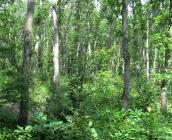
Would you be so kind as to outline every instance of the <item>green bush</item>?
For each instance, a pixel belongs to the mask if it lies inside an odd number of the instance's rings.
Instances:
[[[153,96],[157,90],[156,87],[150,86],[151,84],[147,82],[141,86],[139,90],[136,89],[137,83],[133,81],[131,82],[132,86],[130,100],[130,109],[127,111],[121,110],[120,102],[122,93],[122,89],[123,81],[121,77],[117,75],[113,75],[111,71],[100,71],[92,77],[91,81],[83,80],[82,86],[80,82],[80,77],[74,77],[67,82],[63,88],[63,94],[57,98],[60,100],[56,103],[56,98],[50,98],[51,100],[47,102],[47,106],[45,110],[46,114],[42,112],[34,113],[31,114],[30,123],[28,126],[24,127],[19,126],[14,130],[6,128],[0,130],[0,140],[70,140],[148,140],[167,140],[172,138],[172,120],[170,115],[164,116],[158,112],[154,105],[156,104],[155,100],[157,96]],[[41,84],[38,82],[35,92],[40,91],[48,93],[49,90],[44,90],[46,86]],[[150,94],[151,98],[148,98]],[[77,106],[75,105],[77,102]],[[75,98],[76,100],[72,99]]]

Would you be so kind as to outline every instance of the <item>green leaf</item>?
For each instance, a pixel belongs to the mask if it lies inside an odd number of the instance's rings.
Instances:
[[[95,139],[96,137],[97,139],[98,135],[95,128],[91,128],[92,135]]]
[[[27,126],[26,126],[25,130],[28,131],[32,131],[33,129],[33,127],[29,125]]]

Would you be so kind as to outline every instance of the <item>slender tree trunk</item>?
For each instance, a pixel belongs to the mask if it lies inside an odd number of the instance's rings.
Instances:
[[[48,20],[44,19],[43,26],[44,30],[43,28],[44,32],[43,39],[44,52],[42,56],[45,58],[47,58],[41,63],[43,64],[43,68],[45,76],[46,77],[48,77],[48,70],[47,72],[48,66],[48,62],[49,58],[48,60],[49,52],[49,47],[50,49],[49,45],[50,47],[49,42],[49,41],[47,37],[47,33],[48,35],[47,30],[47,21]]]
[[[93,44],[93,40],[92,36],[89,35],[93,33],[92,30],[92,25],[93,27],[91,20],[90,16],[91,18],[91,14],[92,13],[88,12],[88,18],[89,16],[87,23],[88,27],[87,25],[87,42],[86,40],[87,44],[87,47],[88,45],[86,52],[87,50],[86,55],[86,60],[84,60],[85,62],[85,68],[84,68],[87,74],[92,74],[92,68],[91,70],[92,66],[91,68],[92,60],[91,58],[90,60],[90,57],[92,53]],[[90,10],[91,12],[91,9],[87,9]]]
[[[162,81],[161,88],[162,92],[161,93],[161,112],[163,113],[167,113],[167,92],[168,80],[167,79],[163,79]],[[169,65],[169,62],[168,62],[170,58],[170,51],[168,47],[168,45],[164,46],[166,47],[165,50],[165,54],[164,58],[165,56],[164,61],[164,71],[163,69],[164,73],[166,73]]]
[[[89,35],[92,30],[91,31],[90,18],[88,21],[88,50],[87,48],[88,52],[88,56],[90,56],[92,51],[91,44],[91,39],[90,35]],[[88,16],[90,16],[89,14]]]
[[[59,95],[60,93],[60,70],[59,63],[60,65],[59,56],[60,58],[59,54],[60,56],[59,47],[60,43],[59,42],[58,25],[58,21],[56,11],[56,6],[54,5],[53,4],[51,13],[52,17],[52,22],[53,38],[53,51],[54,59],[53,57],[54,67],[54,81],[56,94]]]
[[[95,6],[97,11],[101,10],[100,9],[100,0],[95,0]]]
[[[76,16],[75,14],[76,18],[75,20],[79,23],[77,23],[75,28],[76,36],[75,40],[76,42],[76,48],[77,46],[76,53],[77,65],[76,70],[76,74],[80,75],[81,71],[81,66],[82,68],[81,63],[81,50],[82,52],[81,43],[81,38],[79,34],[80,34],[80,29],[81,31],[80,26],[80,17],[81,19],[80,14],[80,7],[81,1],[76,1]]]
[[[165,86],[166,87],[162,87],[161,100],[161,112],[163,113],[167,113],[167,87]]]
[[[153,68],[155,74],[157,71],[157,48],[155,46],[154,51],[154,55]],[[155,83],[156,81],[155,76],[153,79]]]
[[[160,58],[161,60],[160,53],[160,47],[158,47],[157,50],[157,72],[160,73],[161,71],[161,65]]]
[[[37,27],[36,39],[35,50],[34,49],[35,53],[35,65],[34,72],[36,72],[37,67],[38,69],[39,60],[39,56],[40,50],[39,52],[40,48],[40,38],[39,27]]]
[[[34,50],[35,52],[35,63],[34,68],[34,72],[35,74],[38,67],[38,65],[40,65],[39,61],[40,63],[40,50],[41,40],[40,25],[40,20],[37,24],[36,30],[37,28],[36,35],[36,41]],[[42,4],[42,0],[37,0],[37,3],[35,4],[38,4],[41,8]]]
[[[28,0],[27,9],[27,14],[25,30],[24,35],[24,55],[23,62],[24,80],[24,91],[21,95],[20,103],[19,120],[19,124],[22,125],[26,125],[28,123],[28,119],[29,101],[29,79],[30,61],[30,56],[32,44],[32,27],[33,23],[34,5],[34,0]]]
[[[111,48],[114,42],[114,37],[113,39],[114,35],[114,19],[111,20],[113,21],[109,21],[109,48]],[[112,18],[113,18],[113,17],[112,16]]]
[[[116,72],[118,75],[122,72],[119,71],[121,71],[120,69],[121,55],[121,51],[120,46],[117,51],[118,53],[117,59]]]
[[[124,0],[122,1],[123,3],[122,20],[123,26],[123,41],[122,48],[123,52],[124,64],[124,85],[123,89],[122,102],[122,107],[123,109],[127,109],[128,108],[129,98],[129,93],[130,77],[130,59],[129,55],[128,40],[128,0]]]
[[[69,61],[69,57],[68,59],[69,54],[68,41],[68,35],[69,33],[68,32],[70,27],[71,13],[68,17],[66,26],[64,34],[64,57],[63,55],[64,59],[64,72],[65,74],[69,74],[68,67],[67,68]]]
[[[167,79],[163,79],[162,81],[161,90],[162,88],[161,99],[161,109],[162,113],[167,113],[167,91],[168,81]],[[165,51],[164,66],[164,72],[165,74],[168,70],[169,66],[170,55],[170,51],[169,47],[171,43],[171,40],[170,43],[165,46]],[[172,38],[172,0],[170,0],[169,15],[169,28],[170,28],[169,32],[168,37]]]
[[[146,75],[148,81],[150,78],[150,72],[149,74],[150,70],[150,66],[149,63],[150,65],[149,58],[149,18],[147,15],[147,23],[146,27],[147,25],[146,38],[147,36],[146,41],[146,58],[145,56],[146,60]]]

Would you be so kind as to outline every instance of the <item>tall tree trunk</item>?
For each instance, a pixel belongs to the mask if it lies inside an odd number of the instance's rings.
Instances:
[[[37,28],[36,38],[36,42],[34,50],[35,48],[34,52],[35,50],[35,60],[34,73],[35,73],[38,67],[39,61],[40,45],[40,38],[39,25]]]
[[[146,60],[146,75],[148,81],[150,78],[150,72],[149,74],[150,70],[150,66],[149,63],[150,65],[149,58],[149,16],[147,16],[147,21],[146,25],[147,29],[146,34],[146,58],[145,56]]]
[[[30,56],[32,44],[32,27],[33,23],[34,7],[34,0],[28,0],[27,9],[27,16],[25,29],[24,36],[24,55],[23,62],[24,80],[24,91],[21,95],[20,103],[19,120],[19,124],[22,125],[26,125],[28,123],[28,119],[29,101],[29,79],[30,61]]]
[[[156,47],[154,49],[154,54],[153,67],[154,73],[158,72],[157,71],[157,53],[158,55],[157,51],[158,51]],[[156,81],[155,76],[153,79],[155,83]]]
[[[40,64],[39,61],[40,63],[40,49],[41,45],[40,47],[41,43],[41,35],[40,28],[41,30],[40,26],[40,22],[42,22],[40,21],[38,22],[37,23],[36,31],[37,29],[36,34],[36,41],[34,50],[35,54],[35,62],[34,69],[34,73],[36,73],[37,69]],[[42,0],[37,0],[36,4],[39,5],[40,8],[42,5]]]
[[[167,79],[163,79],[162,81],[161,90],[162,88],[161,99],[161,109],[162,113],[166,113],[167,111],[167,91],[168,81]],[[171,43],[171,40],[170,43],[165,46],[165,51],[164,66],[164,72],[167,72],[169,67],[170,54],[170,50],[169,47]],[[168,37],[172,38],[172,0],[170,0],[169,15],[169,26],[170,30],[169,31]]]
[[[116,74],[120,75],[121,71],[120,73],[121,70],[120,70],[121,56],[121,48],[119,47],[117,51],[118,54],[117,57],[116,72]]]
[[[59,45],[60,45],[59,41],[58,26],[58,21],[56,11],[56,5],[54,5],[53,4],[51,13],[52,17],[52,22],[53,38],[53,51],[54,59],[53,57],[54,67],[54,81],[56,94],[59,95],[60,93],[60,70],[59,63],[60,65],[59,56],[60,54],[59,49]]]
[[[122,107],[123,109],[127,109],[128,107],[129,93],[130,77],[130,58],[129,54],[128,41],[128,0],[124,0],[122,1],[123,5],[122,15],[123,31],[123,42],[122,47],[124,62],[124,85],[123,89],[122,102]]]
[[[68,66],[67,68],[69,61],[69,57],[68,59],[69,53],[68,42],[69,36],[68,38],[69,34],[68,32],[70,27],[71,14],[67,17],[67,21],[64,33],[64,53],[63,51],[64,54],[63,55],[64,59],[63,57],[64,61],[64,72],[65,74],[69,74],[68,68],[69,70]]]
[[[89,17],[88,22],[88,49],[87,47],[88,52],[88,56],[90,56],[92,51],[91,44],[91,39],[90,34],[92,31],[90,23],[92,23],[89,21],[91,21]],[[90,17],[90,13],[88,16]]]
[[[109,48],[111,48],[114,42],[114,19],[110,20],[112,21],[109,21],[109,46],[108,44]],[[113,18],[115,17],[111,17]]]
[[[81,32],[80,26],[81,28],[80,23],[81,18],[80,13],[80,9],[81,1],[79,0],[80,1],[76,1],[76,13],[75,17],[76,15],[75,19],[76,18],[75,20],[77,21],[75,29],[76,35],[76,36],[75,40],[77,49],[76,50],[76,57],[77,61],[76,74],[80,75],[81,73],[82,64],[81,63],[81,54],[82,50],[81,43],[80,30]]]

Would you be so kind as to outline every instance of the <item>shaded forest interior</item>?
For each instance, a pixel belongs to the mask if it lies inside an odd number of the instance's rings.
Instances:
[[[172,140],[172,63],[171,51],[172,49],[172,0],[0,0],[0,140]]]

